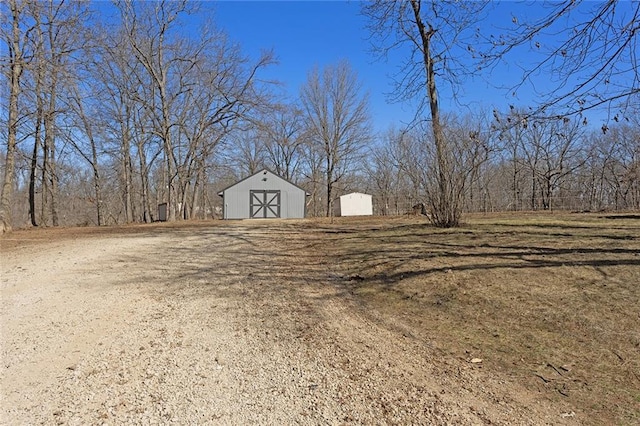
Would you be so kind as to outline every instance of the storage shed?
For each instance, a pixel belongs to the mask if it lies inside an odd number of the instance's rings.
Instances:
[[[223,199],[223,219],[274,218],[305,218],[307,191],[266,169],[264,169],[230,186],[218,193]]]
[[[373,215],[372,199],[372,195],[356,192],[340,196],[335,205],[335,216],[356,216]]]

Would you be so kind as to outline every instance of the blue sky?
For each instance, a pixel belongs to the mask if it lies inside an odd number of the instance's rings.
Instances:
[[[285,95],[296,98],[310,71],[316,66],[323,67],[347,59],[357,73],[365,90],[369,93],[374,126],[377,131],[384,131],[391,125],[412,121],[416,105],[389,103],[387,94],[393,90],[391,77],[397,70],[401,58],[397,55],[387,62],[378,59],[371,52],[366,18],[360,14],[360,3],[355,1],[206,1],[200,4],[200,17],[187,18],[184,31],[195,31],[195,23],[203,17],[212,18],[216,25],[226,31],[232,40],[240,44],[244,52],[256,59],[262,49],[273,49],[279,64],[270,67],[261,75],[267,79],[274,79],[283,82]],[[507,62],[480,77],[467,80],[460,98],[455,103],[447,86],[439,80],[442,109],[463,114],[481,109],[507,111],[509,105],[524,107],[534,104],[534,91],[545,91],[550,81],[550,75],[540,75],[514,97],[509,91],[496,89],[496,85],[514,85],[522,71],[521,66],[528,66],[535,52],[522,50],[510,56]],[[520,19],[540,16],[549,11],[538,1],[522,2],[509,1],[500,3],[494,3],[488,18],[481,23],[483,34],[497,33],[511,25],[514,17]],[[553,46],[558,36],[550,35],[539,40]],[[583,6],[587,8],[595,7],[600,3],[587,1]],[[570,29],[573,22],[567,21],[563,30]],[[603,120],[601,112],[592,123]],[[622,2],[617,8],[628,7],[629,3]]]
[[[369,53],[370,46],[365,28],[365,18],[359,15],[360,6],[357,2],[335,1],[251,1],[227,1],[207,4],[207,9],[213,10],[215,22],[227,32],[233,40],[238,41],[246,52],[254,56],[258,55],[261,49],[273,49],[279,63],[267,71],[266,75],[284,83],[285,89],[291,97],[295,97],[306,80],[308,72],[315,66],[322,67],[334,64],[345,59],[349,61],[369,95],[376,129],[383,129],[393,122],[410,119],[412,115],[411,109],[406,106],[387,103],[384,95],[393,89],[387,74],[393,71],[393,66],[376,60],[375,56]]]
[[[415,105],[389,103],[387,94],[393,90],[391,77],[399,65],[392,60],[387,62],[379,60],[370,50],[369,34],[366,28],[366,18],[360,14],[360,2],[351,1],[226,1],[204,3],[203,10],[213,14],[214,21],[221,27],[252,56],[257,56],[261,49],[273,49],[280,63],[266,72],[267,77],[282,81],[290,96],[296,96],[308,73],[315,66],[321,67],[347,59],[356,71],[365,88],[369,93],[375,129],[383,131],[395,123],[410,121],[414,115]],[[488,111],[495,107],[504,110],[511,104],[528,105],[532,88],[519,93],[517,98],[510,97],[505,91],[498,90],[482,78],[475,78],[464,85],[462,95],[458,100],[462,105],[452,101],[450,92],[444,82],[440,82],[441,105],[445,109],[463,112],[485,107]],[[513,2],[503,4],[491,13],[490,19],[483,23],[484,30],[511,25],[512,15],[543,13],[543,8]],[[493,71],[491,76],[492,82],[503,83],[520,73],[515,63],[525,61],[527,56],[512,57],[513,62]],[[544,84],[544,78],[537,83]]]
[[[257,57],[261,49],[273,49],[280,64],[269,69],[265,75],[284,83],[285,89],[291,98],[297,96],[300,86],[304,84],[308,73],[316,66],[321,68],[346,59],[357,73],[363,87],[369,94],[375,131],[384,131],[392,125],[399,126],[412,120],[415,114],[415,105],[390,102],[388,96],[393,90],[392,76],[396,73],[401,59],[396,53],[397,64],[392,60],[384,61],[372,54],[366,18],[360,14],[361,4],[356,1],[223,1],[205,3],[204,9],[212,12],[216,23],[228,33],[232,39],[239,42],[247,53]],[[471,97],[461,100],[465,102],[483,101],[487,98],[482,93],[491,90],[485,82],[478,80],[471,91]],[[447,93],[444,84],[441,90],[444,98],[441,103],[447,108],[460,108],[455,103],[447,101]]]
[[[257,55],[261,48],[273,48],[280,64],[270,69],[267,76],[283,81],[290,96],[296,96],[309,71],[316,65],[321,67],[347,59],[358,74],[365,89],[369,91],[376,130],[385,130],[390,124],[412,120],[415,106],[388,103],[385,94],[393,90],[391,78],[398,66],[399,56],[386,63],[377,59],[370,51],[369,34],[365,26],[367,21],[360,13],[360,3],[356,1],[225,1],[203,3],[204,10],[213,11],[215,22],[227,31],[230,36],[241,44],[248,54]],[[541,93],[549,88],[554,76],[547,71],[536,76],[531,84],[525,85],[515,96],[510,91],[496,89],[498,85],[511,86],[518,82],[524,68],[531,66],[531,60],[542,57],[541,53],[558,45],[564,31],[568,31],[587,16],[584,12],[600,6],[603,2],[585,1],[577,12],[560,21],[545,35],[536,39],[543,45],[539,51],[523,49],[512,52],[507,61],[491,71],[466,82],[461,96],[455,103],[447,86],[441,81],[439,86],[442,109],[463,113],[483,108],[490,112],[494,108],[504,111],[511,105],[526,107],[536,103],[536,92]],[[485,20],[480,23],[483,34],[498,33],[518,22],[544,16],[550,11],[551,6],[535,1],[509,1],[492,4]],[[607,114],[601,111],[589,113],[590,122],[599,127]],[[617,18],[621,13],[629,13],[634,6],[628,1],[621,1],[616,7]],[[624,86],[625,80],[617,83]]]

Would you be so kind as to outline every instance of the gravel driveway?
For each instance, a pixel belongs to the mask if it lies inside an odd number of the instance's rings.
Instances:
[[[1,266],[2,424],[302,424],[547,424],[544,407],[528,407],[526,394],[510,394],[502,382],[487,380],[479,367],[440,358],[427,342],[413,338],[400,322],[380,318],[360,305],[341,284],[342,276],[324,259],[321,234],[309,232],[295,222],[267,225],[261,221],[210,226],[146,229],[32,241],[40,233],[30,232],[28,245],[19,241],[23,234],[17,233],[3,241]]]

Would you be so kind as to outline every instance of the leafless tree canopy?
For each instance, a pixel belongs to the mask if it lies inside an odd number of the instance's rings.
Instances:
[[[424,108],[428,109],[431,137],[425,140],[424,149],[432,152],[433,161],[421,165],[428,169],[427,201],[432,222],[438,226],[449,227],[458,225],[463,208],[462,197],[468,175],[458,165],[460,141],[447,135],[441,112],[439,87],[442,82],[449,82],[454,94],[461,83],[459,77],[466,74],[467,65],[461,59],[461,55],[467,55],[461,46],[469,44],[468,38],[473,36],[474,25],[481,19],[486,6],[485,2],[412,1],[388,2],[382,0],[364,4],[363,9],[370,21],[370,28],[376,49],[384,54],[391,49],[408,45],[409,55],[396,83],[396,99],[419,99],[415,122],[419,122]]]
[[[430,222],[439,226],[457,226],[464,211],[561,209],[582,210],[640,210],[640,80],[638,62],[640,1],[565,1],[536,4],[536,14],[518,14],[526,4],[429,0],[377,1],[362,3],[372,44],[379,58],[397,61],[392,99],[416,107],[408,120],[376,135],[372,130],[367,89],[346,60],[311,70],[299,94],[284,96],[276,83],[263,78],[265,68],[276,64],[276,50],[250,56],[201,12],[210,4],[182,1],[142,2],[119,0],[109,5],[109,19],[90,2],[10,0],[0,3],[1,82],[0,135],[0,228],[3,233],[14,226],[101,225],[158,220],[158,205],[167,203],[169,220],[220,217],[221,205],[217,191],[264,166],[307,190],[309,215],[331,215],[333,199],[351,190],[372,193],[376,214],[428,213]],[[471,80],[485,79],[501,90],[505,106],[487,104],[472,110],[461,102]],[[529,59],[515,83],[495,81],[491,74],[525,54]],[[538,98],[522,105],[515,101],[518,95],[536,85]],[[589,114],[602,108],[609,116],[595,126]],[[197,14],[200,27],[193,33],[183,28]],[[449,98],[457,98],[464,107],[451,112]]]
[[[425,80],[430,77],[425,74],[425,43],[424,37],[428,38],[432,70],[441,84],[445,84],[454,96],[463,90],[464,77],[476,71],[467,63],[472,55],[467,48],[475,43],[477,26],[488,14],[488,1],[470,2],[448,1],[375,1],[363,3],[363,13],[368,19],[367,28],[370,34],[371,45],[374,53],[384,59],[396,51],[408,52],[397,72],[393,77],[393,91],[390,98],[394,101],[416,101],[418,105],[415,117],[420,117],[428,106],[428,99],[425,95]],[[417,16],[422,22],[418,23]]]
[[[326,184],[326,215],[331,216],[332,210],[335,184],[341,181],[348,172],[355,169],[361,157],[363,147],[368,143],[371,137],[367,95],[363,94],[361,86],[355,73],[347,62],[341,62],[336,67],[331,66],[322,70],[314,69],[309,75],[306,83],[301,90],[301,99],[308,123],[308,138],[322,157],[324,176]]]
[[[478,34],[481,47],[478,55],[482,67],[494,67],[505,61],[509,61],[515,53],[532,51],[535,59],[531,65],[524,68],[520,82],[509,89],[516,94],[521,87],[543,79],[552,86],[541,94],[539,103],[530,115],[539,116],[553,114],[576,115],[595,108],[609,107],[616,118],[632,112],[629,108],[632,102],[637,103],[640,90],[640,69],[638,59],[640,31],[640,2],[636,0],[591,2],[581,0],[577,1],[549,2],[545,4],[546,13],[537,19],[513,15],[512,21],[503,27],[504,31],[494,34]]]
[[[424,194],[430,209],[430,218],[437,226],[457,226],[464,204],[473,200],[463,200],[480,177],[480,171],[489,160],[491,133],[503,128],[502,135],[517,134],[518,142],[511,141],[514,207],[521,201],[516,181],[524,159],[516,158],[519,145],[532,175],[531,208],[536,208],[538,196],[544,209],[551,208],[552,195],[566,176],[575,172],[581,165],[579,160],[573,162],[581,136],[578,127],[587,123],[583,112],[606,105],[620,112],[620,116],[614,112],[613,119],[618,122],[626,113],[626,120],[637,110],[639,83],[637,62],[640,2],[625,3],[613,1],[595,4],[571,1],[545,5],[546,13],[540,18],[514,17],[500,28],[488,29],[480,23],[502,6],[483,2],[456,2],[410,0],[394,2],[378,1],[365,3],[362,10],[369,20],[369,29],[375,52],[383,57],[396,50],[406,53],[404,65],[396,75],[394,100],[417,100],[416,115],[410,126],[419,131],[422,117],[427,114],[431,137],[423,137],[421,148],[427,155],[421,165],[425,170]],[[509,60],[515,52],[526,48],[535,49],[536,56],[531,65],[525,65],[521,81],[510,88],[513,95],[539,77],[554,85],[542,94],[539,103],[491,127],[473,130],[467,127],[461,132],[454,119],[442,120],[439,89],[442,82],[449,83],[451,95],[455,97],[463,87],[467,77],[475,75],[491,80],[490,72]],[[476,153],[468,166],[463,159],[468,151]],[[527,142],[521,142],[521,132],[527,128],[528,121]],[[540,119],[552,119],[545,126]],[[578,116],[580,120],[567,117]]]

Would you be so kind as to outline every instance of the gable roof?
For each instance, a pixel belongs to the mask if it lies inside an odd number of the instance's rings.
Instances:
[[[224,192],[230,188],[239,184],[257,175],[267,172],[297,188],[304,192],[306,196],[312,195],[299,186],[280,176],[267,168],[263,168],[257,172],[242,179],[226,187],[222,190],[218,192],[218,196],[223,196]]]

